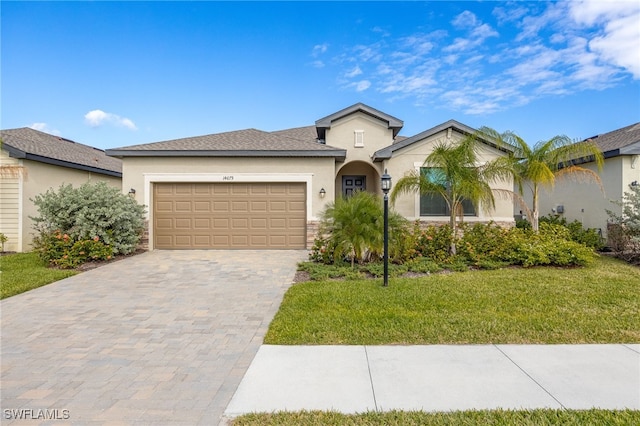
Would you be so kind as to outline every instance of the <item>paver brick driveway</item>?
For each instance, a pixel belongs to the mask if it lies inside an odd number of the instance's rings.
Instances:
[[[216,425],[259,347],[269,324],[294,276],[297,262],[306,258],[306,251],[154,251],[113,263],[29,292],[1,301],[1,388],[2,424],[10,423],[14,415],[67,417],[75,424],[201,424]]]

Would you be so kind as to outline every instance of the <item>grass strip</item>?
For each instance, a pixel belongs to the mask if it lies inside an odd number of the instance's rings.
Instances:
[[[77,271],[69,270],[61,270],[48,268],[44,261],[41,260],[36,253],[19,253],[1,256],[0,259],[0,275],[1,299],[5,298],[54,282],[73,275],[77,274]]]
[[[391,279],[389,288],[382,287],[380,279],[307,282],[294,285],[288,291],[265,337],[265,343],[285,345],[342,344],[535,344],[640,343],[640,269],[615,259],[602,257],[587,268],[515,268],[430,275],[426,277]]]
[[[432,413],[413,411],[370,412],[358,414],[343,414],[335,412],[313,411],[262,413],[247,414],[234,419],[231,424],[237,426],[299,425],[304,426],[337,425],[357,426],[364,425],[406,426],[417,425],[433,426],[456,425],[517,425],[521,426],[554,425],[573,426],[596,425],[635,425],[640,424],[640,411],[628,410],[603,410],[599,409],[583,410],[563,410],[540,409],[515,411],[507,410],[476,410],[439,413]]]

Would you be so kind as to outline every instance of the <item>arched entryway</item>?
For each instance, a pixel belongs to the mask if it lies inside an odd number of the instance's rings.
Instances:
[[[363,190],[369,192],[376,193],[380,193],[380,173],[375,167],[368,163],[363,161],[352,161],[342,166],[337,173],[335,183],[335,190],[336,196],[350,196],[354,191]]]

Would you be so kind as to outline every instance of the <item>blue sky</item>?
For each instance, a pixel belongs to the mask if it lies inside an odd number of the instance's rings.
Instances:
[[[640,122],[640,1],[613,2],[599,0],[551,2],[447,2],[1,2],[1,128],[31,127],[103,149],[248,128],[268,131],[303,126],[359,101],[404,120],[402,135],[410,136],[453,118],[471,127],[490,126],[500,131],[515,130],[531,144],[561,133],[578,140]]]

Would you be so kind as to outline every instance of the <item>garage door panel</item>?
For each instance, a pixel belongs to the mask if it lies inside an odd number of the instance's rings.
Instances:
[[[186,229],[188,230],[192,228],[192,220],[189,218],[176,218],[175,221],[175,228],[178,229]]]
[[[220,248],[306,248],[306,185],[302,183],[159,183],[154,185],[154,246],[159,249]]]
[[[196,235],[194,238],[194,243],[196,247],[199,247],[206,248],[210,247],[212,243],[211,236],[209,235]]]
[[[194,228],[200,230],[207,230],[211,229],[211,222],[210,218],[195,218],[194,221]]]

